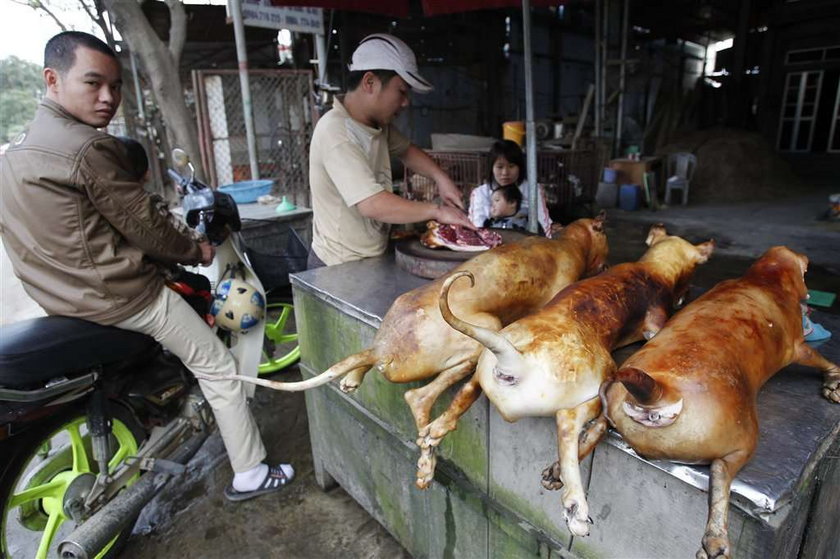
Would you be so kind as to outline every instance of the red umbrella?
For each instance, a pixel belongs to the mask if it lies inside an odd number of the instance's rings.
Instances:
[[[405,17],[409,15],[410,0],[272,0],[272,5],[281,6],[316,7],[330,9],[365,12],[398,17]],[[494,9],[514,7],[521,7],[521,0],[422,0],[423,11],[425,15],[430,16],[488,9]],[[565,0],[532,0],[530,4],[534,7],[544,7],[562,4]]]

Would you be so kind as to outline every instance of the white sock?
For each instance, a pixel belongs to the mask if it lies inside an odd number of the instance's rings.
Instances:
[[[244,472],[235,473],[232,485],[236,491],[241,492],[253,491],[259,487],[266,477],[268,473],[268,465],[263,462],[252,468]]]
[[[268,474],[269,467],[266,463],[261,463],[251,469],[244,472],[235,473],[232,484],[234,489],[239,492],[246,492],[256,490],[262,483]],[[294,478],[295,473],[293,467],[289,464],[280,464],[280,467],[285,475],[287,480],[290,481]]]

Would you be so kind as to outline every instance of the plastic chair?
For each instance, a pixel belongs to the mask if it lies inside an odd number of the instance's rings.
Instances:
[[[671,205],[671,195],[673,190],[682,190],[682,206],[687,204],[690,182],[697,165],[697,160],[695,154],[684,152],[677,152],[669,155],[666,168],[668,177],[666,184],[665,196],[664,200],[667,205]]]

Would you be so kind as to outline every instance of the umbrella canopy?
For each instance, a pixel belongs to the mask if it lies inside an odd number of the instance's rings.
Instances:
[[[408,17],[410,12],[410,0],[272,0],[272,5],[279,6],[300,6],[373,13],[398,17]],[[521,0],[422,0],[423,11],[425,15],[430,16],[456,13],[477,10],[521,7]],[[563,4],[566,0],[531,0],[531,7],[545,7]]]

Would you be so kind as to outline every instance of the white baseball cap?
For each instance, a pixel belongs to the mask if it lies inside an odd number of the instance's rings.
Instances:
[[[408,45],[400,39],[390,34],[379,33],[369,35],[362,40],[353,53],[349,67],[349,71],[382,70],[393,70],[415,91],[422,94],[427,93],[433,89],[431,83],[419,75],[415,55]]]

